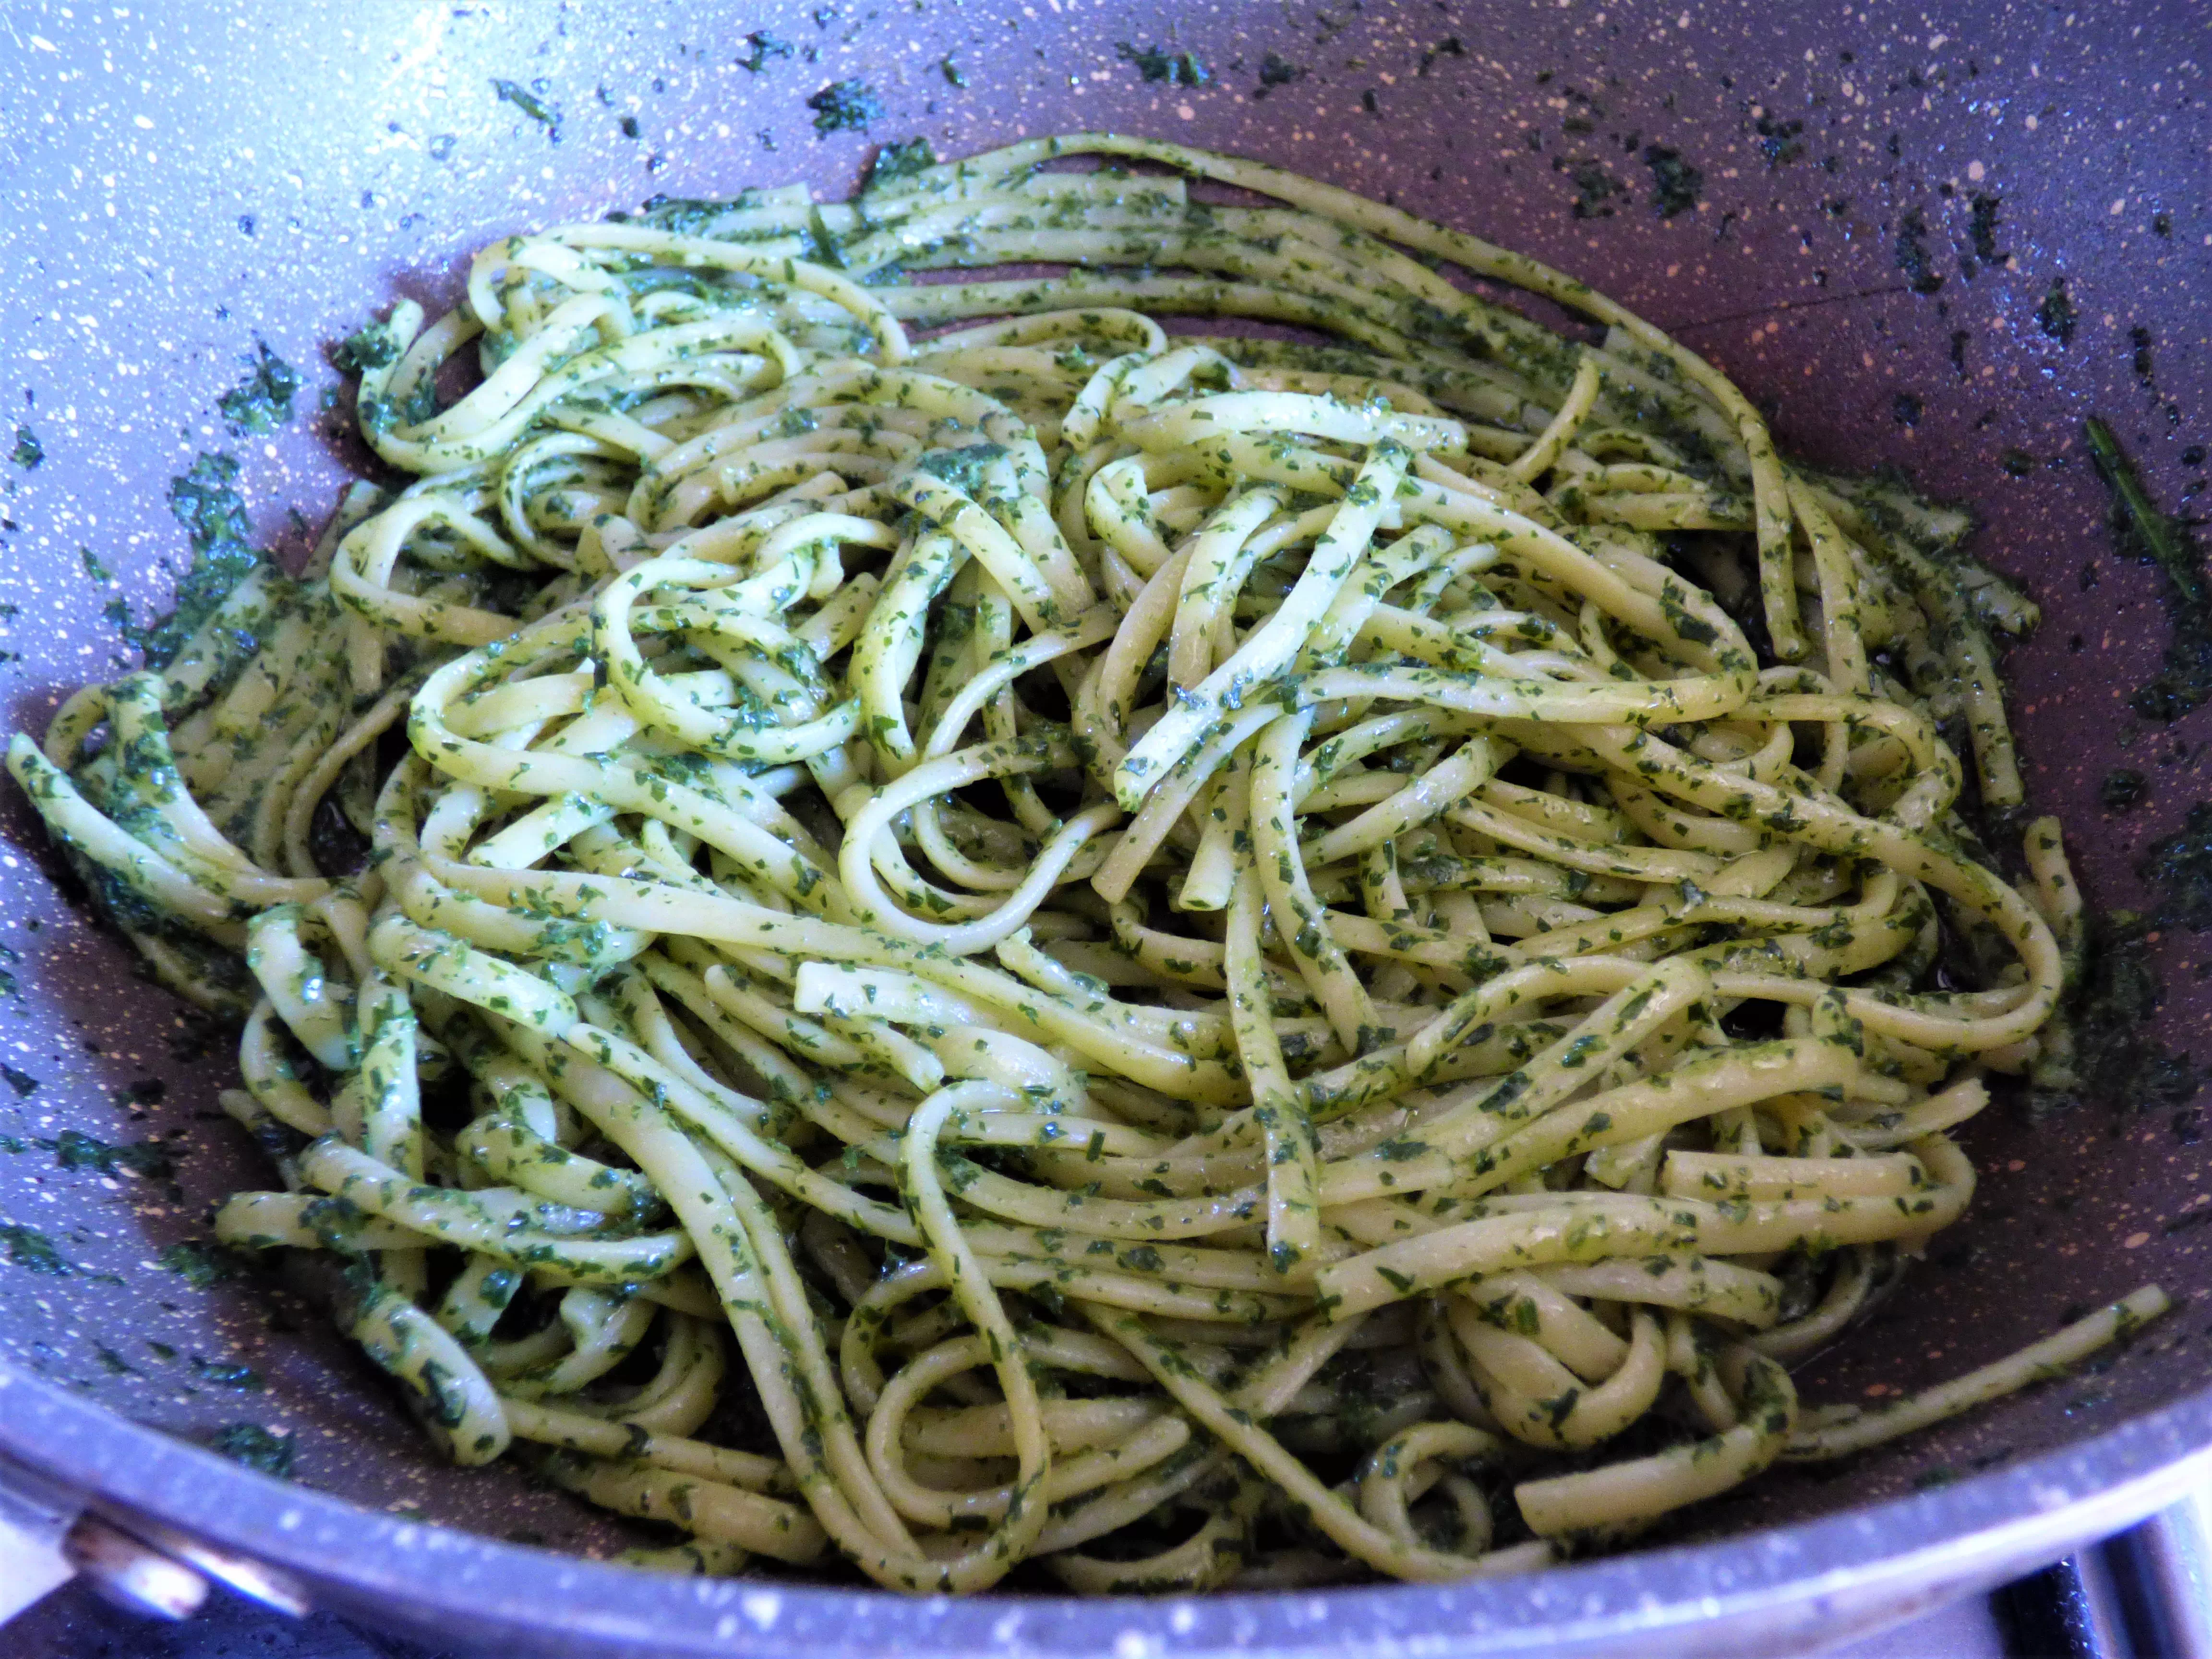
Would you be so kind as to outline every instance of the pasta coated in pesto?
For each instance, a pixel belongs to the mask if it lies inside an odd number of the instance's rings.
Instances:
[[[518,1454],[588,1501],[685,1535],[641,1562],[713,1573],[842,1559],[890,1588],[972,1593],[1024,1570],[1086,1593],[1512,1572],[1634,1533],[1783,1459],[1843,1455],[2023,1385],[2162,1310],[2149,1286],[2012,1358],[1875,1412],[1799,1408],[1788,1364],[1837,1339],[1972,1196],[1974,1171],[1948,1133],[1985,1103],[1984,1076],[2068,1052],[2053,1013],[2079,958],[2080,908],[2054,820],[2030,823],[2025,889],[1982,855],[1960,794],[2002,817],[2022,803],[1990,643],[2033,608],[1955,550],[1964,519],[1905,493],[1790,465],[1742,393],[1686,348],[1572,279],[1456,232],[1255,162],[1147,141],[1084,134],[930,167],[826,206],[794,187],[504,239],[476,258],[463,305],[435,321],[406,301],[354,342],[363,434],[408,487],[354,489],[305,574],[249,577],[168,662],[76,695],[8,767],[156,972],[186,998],[243,1020],[232,1115],[271,1152],[281,1183],[222,1206],[222,1239],[342,1257],[344,1322],[460,1465]],[[1544,297],[1592,327],[1565,336],[1447,279],[1448,267]],[[1973,985],[1935,974],[1946,930],[1978,965]]]

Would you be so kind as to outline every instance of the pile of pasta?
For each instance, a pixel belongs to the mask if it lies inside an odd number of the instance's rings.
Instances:
[[[1997,873],[1959,810],[1962,790],[2001,822],[2022,799],[1990,644],[2033,610],[1954,548],[1965,520],[1902,490],[1793,467],[1736,387],[1668,336],[1557,271],[1355,195],[1236,157],[1096,134],[1024,143],[816,204],[794,187],[505,239],[476,258],[464,302],[434,322],[408,302],[353,341],[362,432],[406,488],[356,487],[304,575],[258,568],[167,662],[78,694],[8,766],[155,970],[188,999],[243,1019],[233,1115],[270,1151],[282,1188],[231,1197],[216,1223],[231,1244],[332,1253],[345,1265],[339,1316],[459,1465],[523,1450],[560,1486],[681,1535],[634,1559],[713,1572],[845,1561],[899,1589],[975,1592],[1028,1562],[1079,1592],[1449,1577],[1523,1569],[1636,1531],[1778,1461],[1842,1456],[2077,1360],[2165,1305],[2148,1287],[2021,1353],[1881,1410],[1800,1408],[1788,1365],[1833,1341],[1971,1199],[1975,1176],[1949,1133],[1986,1103],[1985,1075],[2048,1060],[2081,927],[2055,823],[2028,826],[2021,885]],[[1557,330],[1491,296],[1505,286],[1560,308]]]

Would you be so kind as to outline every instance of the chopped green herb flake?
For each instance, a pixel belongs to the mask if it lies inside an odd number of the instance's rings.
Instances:
[[[2132,769],[2118,768],[2107,772],[2100,784],[2099,791],[2100,804],[2107,811],[2118,812],[2130,811],[2142,801],[2148,793],[2148,781],[2143,772]]]
[[[295,1453],[295,1437],[281,1435],[253,1422],[239,1422],[225,1425],[209,1441],[209,1449],[265,1474],[285,1480],[290,1478]]]
[[[75,1129],[65,1129],[51,1143],[58,1165],[65,1170],[93,1170],[111,1176],[125,1171],[151,1179],[165,1178],[173,1173],[174,1165],[167,1151],[157,1143],[149,1141],[112,1145]]]
[[[235,1275],[238,1270],[235,1258],[220,1245],[198,1241],[189,1241],[164,1248],[156,1258],[161,1267],[184,1278],[194,1289],[204,1290]]]
[[[211,1362],[194,1354],[191,1363],[192,1372],[199,1380],[212,1386],[257,1392],[265,1388],[265,1381],[258,1371],[246,1364]]]
[[[254,356],[248,358],[249,371],[246,378],[216,401],[226,428],[236,436],[268,434],[292,417],[294,398],[301,383],[298,373],[271,350],[264,341],[257,340]]]
[[[1661,218],[1668,220],[1682,212],[1695,210],[1705,179],[1701,170],[1682,160],[1677,150],[1654,143],[1644,146],[1642,157],[1654,175],[1653,206]]]
[[[2053,281],[2034,313],[2038,325],[2043,333],[2063,345],[2069,343],[2076,329],[2077,313],[2069,295],[2064,279],[2059,278]]]
[[[331,362],[343,374],[357,375],[368,369],[385,367],[396,361],[401,353],[398,343],[384,324],[370,323],[331,349]]]
[[[1806,146],[1801,137],[1804,125],[1802,120],[1784,120],[1769,112],[1761,113],[1756,119],[1755,129],[1759,136],[1759,149],[1771,168],[1778,168],[1802,157]]]
[[[202,453],[185,474],[172,478],[168,495],[172,513],[185,528],[194,556],[191,567],[177,584],[174,609],[126,636],[143,652],[149,667],[166,667],[207,617],[264,558],[246,543],[251,532],[241,498],[234,485],[240,469],[234,457],[218,453]]]
[[[1115,45],[1118,56],[1135,66],[1145,82],[1196,88],[1209,83],[1213,78],[1210,69],[1189,52],[1170,53],[1157,45],[1138,47],[1125,40]]]
[[[862,187],[864,193],[892,180],[914,177],[939,164],[930,141],[924,136],[882,145],[871,160]]]
[[[1595,159],[1585,158],[1575,161],[1566,169],[1577,193],[1571,210],[1576,218],[1611,217],[1614,211],[1610,198],[1627,196],[1628,188],[1608,173]]]
[[[526,117],[548,129],[549,135],[557,140],[561,118],[559,106],[549,101],[544,95],[547,85],[542,81],[534,82],[528,88],[511,80],[495,78],[490,82],[499,100],[512,104]]]
[[[842,131],[865,131],[872,121],[883,118],[886,112],[883,101],[872,87],[859,79],[848,79],[824,86],[806,100],[808,107],[815,112],[813,124],[818,137]]]
[[[1985,264],[1995,265],[2008,256],[1996,246],[1996,234],[2002,198],[1993,194],[1975,191],[1970,198],[1969,238],[1976,257]]]
[[[1901,216],[1893,245],[1893,262],[1905,275],[1913,293],[1931,295],[1943,287],[1944,277],[1935,271],[1926,242],[1927,227],[1924,214],[1916,207]]]
[[[751,73],[758,74],[770,60],[791,58],[796,50],[792,44],[766,31],[754,31],[745,38],[750,51],[736,59],[737,64]]]
[[[2212,580],[2208,580],[2203,555],[2187,527],[2154,505],[2108,425],[2093,416],[2085,424],[2091,456],[2112,495],[2112,523],[2115,542],[2122,550],[2155,564],[2163,574],[2162,593],[2171,629],[2160,675],[2132,693],[2129,707],[2145,719],[2168,723],[2203,704],[2212,694]]]
[[[61,1277],[71,1272],[70,1264],[61,1255],[49,1237],[39,1230],[0,1220],[0,1243],[6,1245],[9,1261],[14,1265],[40,1273]]]
[[[1255,98],[1265,97],[1274,88],[1290,84],[1306,76],[1310,72],[1306,67],[1286,59],[1274,52],[1271,52],[1266,54],[1258,71],[1258,86],[1254,94]]]

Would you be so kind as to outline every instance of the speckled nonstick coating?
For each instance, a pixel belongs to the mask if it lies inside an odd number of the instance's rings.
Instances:
[[[105,607],[119,596],[143,615],[185,554],[164,491],[203,449],[235,453],[258,532],[296,556],[346,478],[367,468],[323,348],[399,295],[449,303],[471,252],[509,228],[796,178],[841,196],[875,141],[925,132],[949,156],[1028,133],[1104,125],[1250,152],[1472,229],[1588,278],[1714,358],[1771,414],[1784,447],[1832,467],[1897,465],[1983,518],[1978,550],[2030,586],[2046,622],[2007,662],[2034,800],[2066,817],[2095,903],[2133,902],[2135,860],[2198,795],[2208,716],[2148,730],[2125,707],[2164,639],[2153,575],[2113,555],[2079,427],[2103,412],[2168,505],[2202,485],[2212,296],[2208,14],[2193,4],[1830,6],[1790,15],[1764,3],[1176,6],[850,0],[823,7],[88,4],[14,4],[0,21],[1,457],[20,419],[46,450],[35,471],[0,461],[0,679],[11,725],[39,728],[66,690],[127,660]],[[2115,1103],[2036,1125],[2001,1105],[1966,1133],[1984,1182],[1970,1217],[1859,1340],[1801,1378],[1809,1399],[1862,1398],[1955,1372],[2049,1329],[2064,1310],[2160,1278],[2185,1305],[2102,1375],[2044,1388],[1815,1480],[1785,1474],[1690,1518],[1700,1542],[1509,1584],[1081,1608],[1036,1598],[953,1610],[863,1594],[702,1586],[584,1566],[410,1524],[416,1519],[573,1550],[611,1543],[607,1523],[502,1468],[459,1475],[434,1463],[378,1375],[288,1296],[255,1276],[200,1284],[162,1263],[226,1191],[267,1179],[258,1155],[214,1108],[228,1054],[188,1060],[187,1023],[63,894],[32,814],[0,789],[0,933],[14,989],[0,1000],[0,1058],[26,1083],[1,1088],[0,1222],[48,1234],[73,1270],[57,1276],[0,1254],[0,1361],[65,1391],[0,1385],[0,1448],[291,1562],[331,1600],[449,1639],[559,1630],[532,1651],[769,1649],[1362,1650],[1423,1636],[1461,1650],[1644,1651],[1663,1626],[1685,1653],[1828,1640],[2118,1524],[2157,1500],[2158,1469],[2212,1442],[2208,1382],[2206,1158],[2189,1125]],[[212,410],[259,338],[306,374],[299,418],[262,440],[228,437]],[[296,1490],[264,1481],[128,1424],[200,1441],[240,1420],[297,1431]],[[175,1182],[62,1168],[48,1142],[65,1128],[169,1148]],[[2157,1032],[2212,1060],[2197,938],[2158,944],[2173,990]],[[848,76],[872,82],[889,111],[869,134],[817,137],[805,100]],[[1661,218],[1644,147],[1664,145],[1704,173],[1696,209]],[[1144,81],[1121,44],[1191,52],[1213,77],[1198,88]],[[1974,194],[1998,197],[2000,265],[1965,269]],[[2124,817],[2099,808],[2099,780],[2123,763],[2151,776],[2148,805]],[[2063,344],[2038,326],[2038,304],[2063,277],[2079,322]],[[542,87],[557,130],[495,95],[494,79]],[[748,70],[756,29],[799,49]],[[1261,90],[1268,55],[1305,73]]]

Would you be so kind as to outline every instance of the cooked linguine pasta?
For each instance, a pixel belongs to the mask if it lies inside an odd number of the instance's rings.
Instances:
[[[2008,823],[2022,797],[1990,645],[2033,608],[1956,550],[1960,514],[1782,459],[1755,408],[1711,365],[1595,292],[1474,238],[1254,161],[1092,134],[1021,144],[818,205],[793,188],[504,239],[476,259],[463,305],[433,322],[410,302],[352,342],[363,434],[407,487],[355,489],[304,575],[258,569],[168,662],[79,694],[8,765],[155,969],[185,997],[243,1019],[233,1115],[270,1150],[282,1182],[223,1206],[222,1238],[341,1257],[343,1321],[460,1465],[525,1451],[556,1482],[689,1540],[639,1559],[710,1571],[844,1559],[888,1587],[975,1592],[1030,1561],[1079,1592],[1495,1573],[1624,1536],[1784,1459],[1844,1455],[2075,1362],[2165,1305],[2146,1288],[2017,1355],[1881,1411],[1801,1409],[1788,1367],[1836,1340],[1972,1195],[1954,1130],[2049,1046],[2082,929],[2055,822],[2027,824],[2024,881],[1998,873],[1960,803]],[[1504,284],[1571,318],[1555,331],[1486,295]]]

